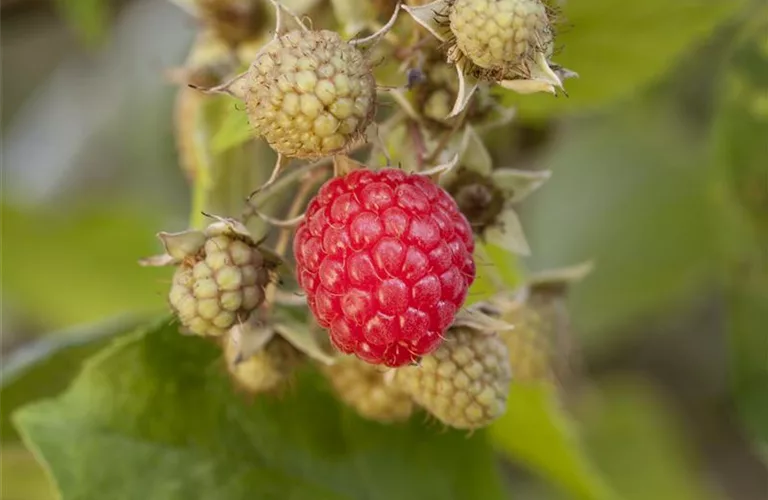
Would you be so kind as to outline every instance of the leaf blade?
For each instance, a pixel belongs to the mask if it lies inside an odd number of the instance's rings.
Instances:
[[[483,499],[501,498],[501,485],[494,473],[493,456],[482,432],[468,439],[462,433],[437,431],[415,424],[387,427],[361,420],[352,411],[340,406],[310,372],[301,375],[294,390],[277,398],[257,397],[250,405],[233,392],[223,372],[216,348],[203,340],[182,337],[166,321],[120,339],[88,362],[80,376],[62,397],[29,405],[14,415],[27,443],[37,447],[56,477],[64,497],[97,498],[102,491],[117,491],[126,498],[252,498],[255,493],[262,498],[371,498],[468,499],[479,493]],[[105,452],[116,459],[105,463]]]

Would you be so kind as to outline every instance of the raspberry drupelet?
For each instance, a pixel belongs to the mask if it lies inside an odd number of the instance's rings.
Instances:
[[[435,350],[466,299],[467,292],[475,277],[474,248],[471,227],[449,194],[425,176],[406,173],[397,169],[359,169],[326,182],[308,206],[306,217],[297,230],[294,243],[298,282],[307,295],[308,304],[318,323],[329,331],[331,340],[337,349],[371,363],[395,367],[406,365]]]

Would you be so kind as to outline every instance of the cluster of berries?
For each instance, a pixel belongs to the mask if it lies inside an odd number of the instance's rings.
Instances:
[[[473,99],[487,98],[482,82],[495,82],[521,93],[562,90],[562,79],[573,74],[552,63],[554,12],[539,0],[439,0],[431,4],[403,6],[416,22],[407,27],[420,38],[434,35],[439,43],[417,43],[431,51],[424,59],[427,83],[420,91],[378,87],[371,58],[381,43],[398,43],[396,21],[402,6],[390,5],[389,20],[368,36],[347,41],[334,31],[311,29],[295,12],[273,0],[276,26],[272,36],[253,53],[251,48],[263,26],[264,10],[261,0],[199,0],[198,13],[234,60],[218,73],[205,57],[183,77],[189,85],[206,93],[225,93],[243,101],[254,136],[265,140],[279,155],[269,179],[259,190],[271,188],[290,159],[333,159],[334,174],[309,201],[293,235],[293,260],[266,249],[239,220],[218,218],[205,229],[160,235],[167,253],[144,261],[147,265],[176,265],[169,301],[185,332],[220,340],[232,378],[249,393],[278,389],[295,367],[308,357],[317,361],[341,399],[367,418],[388,422],[407,419],[417,404],[449,426],[470,429],[485,426],[504,413],[512,372],[504,331],[510,329],[496,306],[465,307],[468,291],[475,278],[475,236],[480,236],[522,254],[526,248],[510,205],[539,185],[549,175],[493,168],[468,115],[486,117],[493,105],[472,106]],[[425,144],[440,143],[428,154],[421,154],[409,171],[399,168],[372,168],[347,156],[369,142],[389,159],[390,146],[382,140],[376,123],[378,91],[390,92],[407,112],[395,125],[410,120],[425,125]],[[274,287],[284,267],[291,267],[315,324],[300,324],[277,311]],[[248,56],[247,71],[228,79],[222,76],[237,67]],[[436,130],[447,134],[447,142],[431,135]],[[413,95],[422,97],[414,110]]]

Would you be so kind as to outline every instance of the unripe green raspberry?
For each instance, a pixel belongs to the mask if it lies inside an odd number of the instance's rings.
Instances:
[[[484,427],[504,414],[511,377],[511,373],[506,346],[496,333],[482,332],[465,327],[453,327],[447,334],[445,340],[433,354],[423,357],[419,366],[408,366],[397,369],[396,383],[413,397],[416,402],[445,424],[455,428],[470,429]]]
[[[475,65],[507,77],[517,73],[521,76],[526,76],[525,64],[533,58],[534,53],[541,52],[547,57],[551,56],[553,48],[553,32],[545,5],[539,0],[455,0],[449,12],[450,29],[455,38],[456,48]]]
[[[334,388],[339,398],[365,418],[386,423],[408,420],[413,410],[413,403],[411,397],[400,389],[385,380],[384,373],[375,366],[353,357],[338,360],[335,364],[322,368]]]
[[[253,242],[233,234],[217,234],[207,238],[198,253],[183,260],[174,275],[169,298],[171,306],[185,328],[196,335],[220,337],[236,323],[245,321],[251,313],[261,305],[265,296],[264,289],[270,281],[269,265]]]
[[[224,351],[227,368],[237,386],[249,393],[254,394],[276,390],[282,387],[288,380],[293,371],[303,362],[303,355],[287,341],[281,337],[276,335],[262,348],[252,355],[244,359],[241,358],[241,350],[234,337],[230,335],[227,338]]]
[[[504,320],[513,325],[514,329],[503,333],[502,336],[506,344],[509,354],[510,363],[514,371],[515,379],[517,383],[556,382],[552,356],[554,347],[550,339],[554,326],[554,319],[545,316],[535,308],[523,303],[519,308],[505,316]]]
[[[289,157],[315,158],[342,152],[353,146],[362,136],[373,118],[375,107],[375,83],[371,67],[362,52],[331,31],[311,31],[295,30],[278,37],[267,45],[249,69],[245,99],[249,119],[257,134],[263,137],[277,152]]]

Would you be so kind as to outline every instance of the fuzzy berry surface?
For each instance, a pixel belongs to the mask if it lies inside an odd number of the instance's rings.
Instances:
[[[409,366],[398,369],[396,373],[396,385],[410,394],[416,402],[445,424],[459,429],[474,429],[486,426],[505,413],[507,398],[512,377],[508,353],[504,343],[498,335],[492,332],[481,332],[467,328],[452,328],[442,345],[432,354],[423,358],[419,366]]]
[[[510,69],[523,61],[532,57],[533,51],[551,52],[553,34],[544,4],[539,0],[456,0],[450,11],[450,27],[460,51],[479,67],[489,69]]]
[[[179,318],[183,326],[193,334],[205,336],[220,337],[237,322],[246,320],[249,315],[261,305],[265,298],[264,288],[269,282],[269,273],[261,252],[252,243],[224,235],[218,235],[208,239],[199,254],[183,262],[174,274],[169,300],[172,308]]]
[[[369,64],[362,52],[345,41],[335,32],[324,30],[320,31],[292,31],[278,38],[265,47],[249,69],[249,85],[246,97],[246,106],[250,121],[256,130],[276,151],[289,157],[316,158],[343,151],[360,138],[372,120],[375,109],[375,80]]]
[[[337,349],[371,363],[395,367],[410,363],[435,350],[466,299],[467,292],[475,277],[474,246],[471,227],[449,194],[426,177],[396,169],[369,170],[359,168],[344,176],[331,179],[323,185],[308,207],[305,219],[297,229],[294,244],[298,283],[306,293],[310,308],[319,325],[329,330],[330,338]]]

